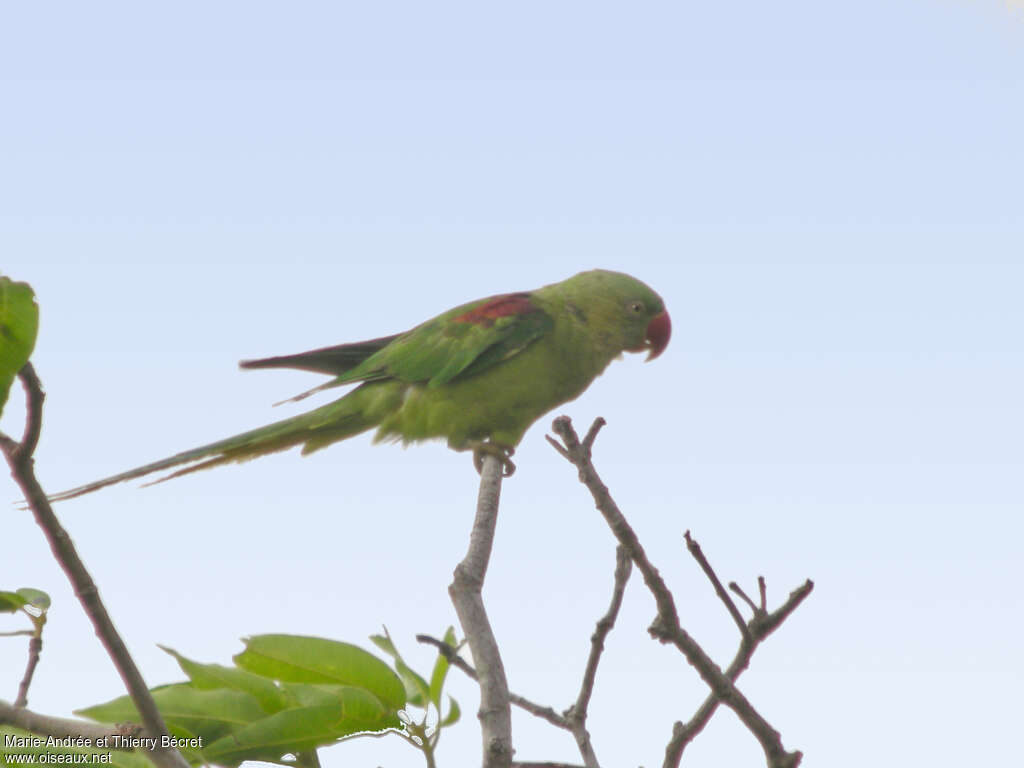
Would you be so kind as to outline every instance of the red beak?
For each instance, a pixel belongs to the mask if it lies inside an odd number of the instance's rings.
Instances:
[[[666,311],[662,311],[659,315],[655,316],[648,324],[645,338],[648,344],[650,351],[646,359],[648,361],[652,360],[662,354],[669,342],[671,335],[671,323],[669,315]]]

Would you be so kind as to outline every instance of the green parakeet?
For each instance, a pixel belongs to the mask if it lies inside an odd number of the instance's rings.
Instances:
[[[458,306],[404,333],[292,355],[240,362],[242,368],[294,368],[332,375],[334,379],[293,399],[299,399],[328,388],[362,382],[345,396],[311,411],[55,495],[54,500],[66,499],[154,472],[181,467],[168,478],[229,462],[242,461],[302,444],[303,455],[376,427],[375,441],[398,440],[407,443],[443,437],[454,450],[472,450],[479,470],[482,453],[495,453],[504,460],[506,475],[514,468],[508,458],[531,424],[548,411],[579,396],[613,359],[625,352],[649,351],[648,360],[661,354],[670,340],[671,323],[661,298],[643,283],[626,274],[595,269],[533,291],[499,295]]]

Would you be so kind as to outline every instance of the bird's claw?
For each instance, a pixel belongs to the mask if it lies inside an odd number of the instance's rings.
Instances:
[[[515,448],[507,448],[494,443],[482,441],[472,441],[471,447],[473,451],[473,462],[478,474],[482,474],[484,456],[489,455],[497,457],[502,463],[502,475],[506,478],[515,473],[516,465],[508,458],[515,453]]]

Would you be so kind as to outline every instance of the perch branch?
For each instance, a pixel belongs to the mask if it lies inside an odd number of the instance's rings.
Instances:
[[[650,563],[642,546],[597,473],[590,459],[591,446],[581,444],[568,416],[560,416],[554,420],[552,427],[562,440],[567,460],[577,467],[580,481],[588,488],[598,508],[621,545],[626,548],[655,599],[658,614],[648,631],[658,641],[675,645],[714,693],[716,699],[733,710],[762,746],[770,768],[795,768],[803,757],[800,752],[787,752],[782,744],[780,734],[756,711],[751,703],[691,636],[681,627],[672,595],[657,569]],[[595,425],[587,436],[600,428]]]
[[[38,377],[31,363],[27,363],[18,374],[26,391],[28,414],[23,439],[20,444],[0,433],[0,445],[11,468],[13,477],[20,487],[59,564],[65,572],[78,598],[121,677],[149,735],[159,737],[168,733],[165,723],[139,671],[104,606],[96,586],[78,554],[70,537],[57,518],[34,473],[33,452],[40,434],[44,394]],[[176,749],[159,746],[148,755],[161,768],[187,768],[188,764]]]
[[[476,513],[466,557],[455,569],[449,592],[478,670],[481,698],[478,716],[481,722],[483,743],[483,768],[510,768],[512,757],[510,695],[499,649],[486,613],[481,593],[492,547],[499,505],[503,464],[497,456],[486,455],[483,460]]]

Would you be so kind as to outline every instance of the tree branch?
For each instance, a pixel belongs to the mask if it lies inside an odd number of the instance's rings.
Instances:
[[[601,768],[592,747],[586,725],[587,711],[595,681],[597,668],[604,648],[604,641],[613,627],[622,603],[625,588],[633,566],[625,548],[619,547],[616,552],[616,563],[613,592],[609,608],[598,622],[591,638],[591,648],[577,700],[560,716],[552,707],[544,707],[514,693],[510,693],[511,703],[559,728],[569,731],[573,735],[584,761],[585,768]],[[417,640],[437,647],[450,663],[463,671],[474,680],[479,680],[476,671],[458,655],[457,649],[438,639],[423,634],[415,636]],[[538,765],[562,765],[551,763],[539,763]],[[514,762],[515,766],[532,764]]]
[[[704,555],[700,545],[691,537],[689,529],[684,533],[687,549],[698,563],[710,581],[716,593],[737,625],[744,639],[749,639],[750,631],[735,603],[729,595]]]
[[[9,725],[36,734],[58,738],[83,736],[95,742],[99,739],[108,739],[108,744],[118,744],[122,742],[111,740],[113,736],[137,736],[141,731],[140,726],[113,726],[51,716],[34,712],[24,707],[14,706],[0,699],[0,725]],[[115,750],[123,747],[110,746]]]
[[[14,707],[23,707],[27,706],[28,700],[28,690],[31,684],[37,664],[38,664],[42,648],[42,639],[38,634],[34,633],[29,642],[29,648],[28,659],[25,672],[19,686],[18,694],[15,700]]]
[[[562,440],[564,451],[560,451],[578,470],[580,480],[590,491],[596,505],[619,542],[627,551],[641,573],[656,602],[658,614],[648,631],[658,641],[675,645],[712,690],[717,700],[731,708],[763,747],[770,768],[795,768],[803,757],[800,752],[787,752],[782,744],[780,735],[759,713],[718,666],[681,626],[672,594],[657,570],[649,561],[641,544],[598,475],[590,460],[592,440],[600,426],[596,421],[587,436],[591,444],[581,444],[568,416],[560,416],[554,420],[552,427]]]
[[[67,532],[61,525],[35,476],[33,453],[40,434],[44,394],[39,380],[30,362],[18,374],[26,391],[28,412],[23,440],[20,444],[0,433],[0,446],[5,454],[13,475],[48,541],[55,557],[70,581],[78,598],[121,677],[149,735],[159,737],[168,734],[167,728],[139,671],[104,606],[96,586],[78,554]],[[188,763],[175,748],[158,747],[148,755],[161,768],[187,768]]]
[[[586,768],[599,768],[599,763],[593,749],[586,725],[589,704],[596,678],[597,668],[604,649],[604,642],[614,625],[621,607],[625,589],[632,570],[632,563],[628,551],[620,545],[616,550],[616,565],[614,573],[614,586],[611,600],[608,610],[598,621],[594,632],[591,637],[591,648],[587,661],[580,689],[576,702],[566,711],[565,716],[583,758]],[[588,435],[592,443],[599,426],[595,420],[595,426]]]
[[[483,750],[483,768],[510,768],[512,757],[510,695],[500,653],[483,604],[481,592],[492,547],[498,512],[502,475],[502,462],[496,455],[484,456],[476,514],[466,556],[456,568],[449,592],[478,670],[481,699],[478,715],[482,726]]]
[[[734,582],[729,585],[749,603],[754,615],[750,621],[743,623],[742,640],[736,655],[725,671],[725,675],[733,682],[747,669],[753,654],[762,641],[778,628],[781,624],[812,591],[814,583],[809,580],[792,592],[784,604],[771,614],[753,603]],[[685,747],[705,728],[720,703],[716,695],[711,692],[686,724],[678,721],[674,724],[672,736],[666,747],[663,768],[678,768]],[[721,587],[721,583],[703,554],[699,546],[686,532],[687,548],[711,580],[717,593]],[[758,584],[765,583],[762,576]]]
[[[540,705],[511,691],[509,695],[511,704],[562,729],[569,730],[569,725],[565,718],[557,713],[553,708]],[[479,677],[475,669],[458,654],[458,649],[441,640],[425,634],[419,634],[415,636],[418,642],[435,646],[445,657],[449,663],[462,671],[473,680],[479,682]]]

